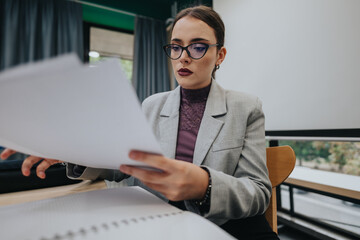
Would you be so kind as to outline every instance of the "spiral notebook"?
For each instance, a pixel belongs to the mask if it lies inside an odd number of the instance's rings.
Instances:
[[[8,206],[0,208],[0,239],[12,240],[26,239],[33,240],[58,240],[67,239],[71,240],[108,239],[234,239],[220,228],[206,219],[188,211],[183,211],[168,204],[140,187],[122,187],[120,188],[106,189],[74,194],[67,196]]]

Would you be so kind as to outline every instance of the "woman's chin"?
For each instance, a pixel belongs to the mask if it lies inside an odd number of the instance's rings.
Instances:
[[[196,89],[196,85],[195,85],[192,83],[188,81],[183,81],[179,80],[177,81],[180,86],[185,89]]]
[[[211,79],[208,83],[208,81],[204,82],[198,82],[196,81],[192,78],[185,78],[177,76],[176,80],[181,87],[185,89],[198,89],[203,88],[209,85],[211,81]]]

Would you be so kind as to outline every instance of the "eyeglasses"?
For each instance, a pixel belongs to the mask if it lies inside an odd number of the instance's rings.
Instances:
[[[220,44],[213,44],[211,45],[203,43],[193,43],[185,47],[183,47],[177,44],[170,44],[163,46],[163,48],[167,56],[173,60],[176,60],[180,58],[183,52],[183,50],[186,50],[187,54],[193,59],[199,59],[203,57],[206,53],[209,48],[214,46],[218,46]]]

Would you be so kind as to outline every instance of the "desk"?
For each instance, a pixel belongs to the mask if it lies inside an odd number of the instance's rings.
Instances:
[[[317,193],[322,195],[356,204],[360,204],[360,177],[338,173],[319,170],[296,166],[294,170],[284,184],[289,186],[289,200],[290,208],[284,208],[281,205],[278,214],[278,219],[284,224],[312,234],[316,233],[321,238],[339,239],[348,236],[346,239],[358,239],[359,231],[358,227],[360,223],[357,210],[355,206],[345,206],[339,201],[328,200],[325,198],[319,198],[313,195],[298,194],[294,198],[293,188],[296,188],[311,192]]]
[[[0,206],[3,206],[28,202],[45,199],[50,198],[63,196],[75,193],[84,192],[100,189],[106,188],[106,185],[104,181],[93,182],[89,180],[87,180],[79,183],[70,185],[54,187],[32,190],[17,192],[10,193],[0,194]]]
[[[304,167],[296,166],[289,178],[284,182],[292,185],[304,187],[315,190],[329,193],[353,199],[360,200],[360,177],[337,173],[318,170],[308,168]]]

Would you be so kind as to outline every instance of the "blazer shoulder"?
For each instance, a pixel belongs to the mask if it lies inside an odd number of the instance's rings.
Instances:
[[[247,109],[251,111],[256,109],[261,111],[262,107],[262,101],[256,96],[248,93],[230,90],[226,90],[226,94],[227,102],[228,107],[239,107]]]
[[[168,92],[163,92],[154,94],[146,98],[142,103],[142,108],[146,115],[147,114],[149,113],[149,111],[156,112],[160,112],[166,101],[171,91],[166,91]]]

